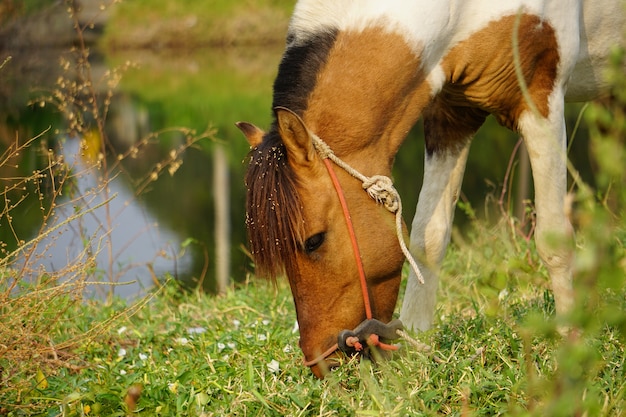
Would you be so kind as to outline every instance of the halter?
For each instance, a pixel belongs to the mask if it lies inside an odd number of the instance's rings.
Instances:
[[[359,352],[364,349],[363,342],[370,346],[376,346],[383,350],[397,350],[397,346],[386,344],[380,341],[381,337],[385,339],[394,339],[403,328],[401,320],[394,320],[387,324],[373,318],[367,283],[359,248],[344,193],[333,168],[331,161],[362,182],[363,189],[378,203],[383,204],[386,209],[395,214],[396,222],[396,232],[402,252],[414,271],[420,283],[424,284],[424,279],[416,263],[404,241],[402,231],[402,212],[401,199],[390,178],[380,175],[369,177],[363,175],[335,155],[328,145],[315,134],[311,134],[314,146],[326,167],[339,199],[347,226],[357,267],[364,304],[366,319],[353,330],[342,330],[338,336],[338,341],[326,351],[319,356],[309,361],[304,361],[305,366],[312,366],[320,362],[339,349],[345,352],[352,350]]]

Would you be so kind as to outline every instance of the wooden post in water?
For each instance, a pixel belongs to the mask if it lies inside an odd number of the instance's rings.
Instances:
[[[229,190],[229,174],[227,157],[223,144],[215,143],[213,154],[213,194],[215,209],[215,217],[214,222],[215,226],[214,233],[216,245],[215,261],[216,269],[216,289],[219,294],[225,293],[229,283],[230,269],[229,265],[230,255],[230,213],[229,209],[230,205]]]

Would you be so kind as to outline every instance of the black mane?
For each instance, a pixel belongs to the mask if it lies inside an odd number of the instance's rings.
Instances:
[[[278,69],[278,73],[273,88],[274,92],[272,108],[280,106],[287,108],[300,115],[306,108],[309,95],[315,87],[318,74],[325,63],[328,55],[336,39],[337,30],[329,30],[315,35],[310,35],[300,41],[290,35],[292,45],[287,47]]]

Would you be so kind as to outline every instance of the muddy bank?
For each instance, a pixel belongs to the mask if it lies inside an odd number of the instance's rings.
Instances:
[[[89,0],[74,1],[74,6],[70,7],[62,1],[57,1],[38,12],[25,16],[17,16],[3,23],[0,29],[0,52],[7,54],[18,54],[30,50],[67,47],[73,45],[80,44],[81,38],[88,45],[94,44],[102,34],[109,15],[107,9],[101,10],[98,1]],[[73,25],[76,19],[82,30],[77,31]]]
[[[59,1],[33,14],[15,17],[0,24],[0,58],[29,51],[78,45],[84,41],[87,46],[96,45],[103,50],[136,49],[192,49],[200,47],[212,47],[264,45],[283,43],[288,23],[288,14],[285,10],[262,4],[233,5],[229,13],[186,12],[182,15],[164,15],[153,10],[143,16],[128,18],[120,9],[121,5],[102,7],[100,0],[76,0],[71,8],[63,1]],[[81,29],[77,31],[73,24],[76,19]]]

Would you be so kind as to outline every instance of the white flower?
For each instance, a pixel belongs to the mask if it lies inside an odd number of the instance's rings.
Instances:
[[[189,343],[189,340],[187,338],[183,337],[176,339],[176,342],[182,345],[185,345]]]
[[[168,388],[172,393],[176,394],[177,392],[178,385],[178,381],[177,381],[173,383],[168,383]]]
[[[122,369],[121,371],[120,369],[120,375],[125,375],[127,374],[126,370]]]
[[[206,328],[200,327],[193,327],[187,329],[187,333],[190,335],[197,334],[201,334],[206,332],[207,331]]]
[[[123,327],[120,327],[117,331],[119,335],[124,334],[122,333],[126,332],[127,328],[126,326],[121,326]]]
[[[266,326],[270,324],[270,320],[266,319],[264,319],[263,321],[262,319],[262,324]]]
[[[145,361],[148,357],[148,355],[143,353],[139,353],[139,356],[140,360]]]
[[[278,373],[280,370],[280,366],[279,362],[274,359],[272,361],[267,364],[267,367],[270,372],[274,373]]]
[[[118,357],[123,357],[125,356],[127,352],[124,348],[120,348],[118,351]]]
[[[289,353],[293,351],[292,345],[288,344],[283,348],[283,352],[285,353]]]
[[[234,350],[236,346],[237,345],[233,342],[227,342],[226,344],[219,342],[217,343],[218,351],[218,352],[222,352],[225,348],[228,348]]]
[[[267,340],[267,336],[264,334],[260,334],[257,336],[258,340],[263,341]]]
[[[240,325],[240,321],[235,319],[235,320],[232,321],[233,325],[234,325],[235,329],[238,329]]]

